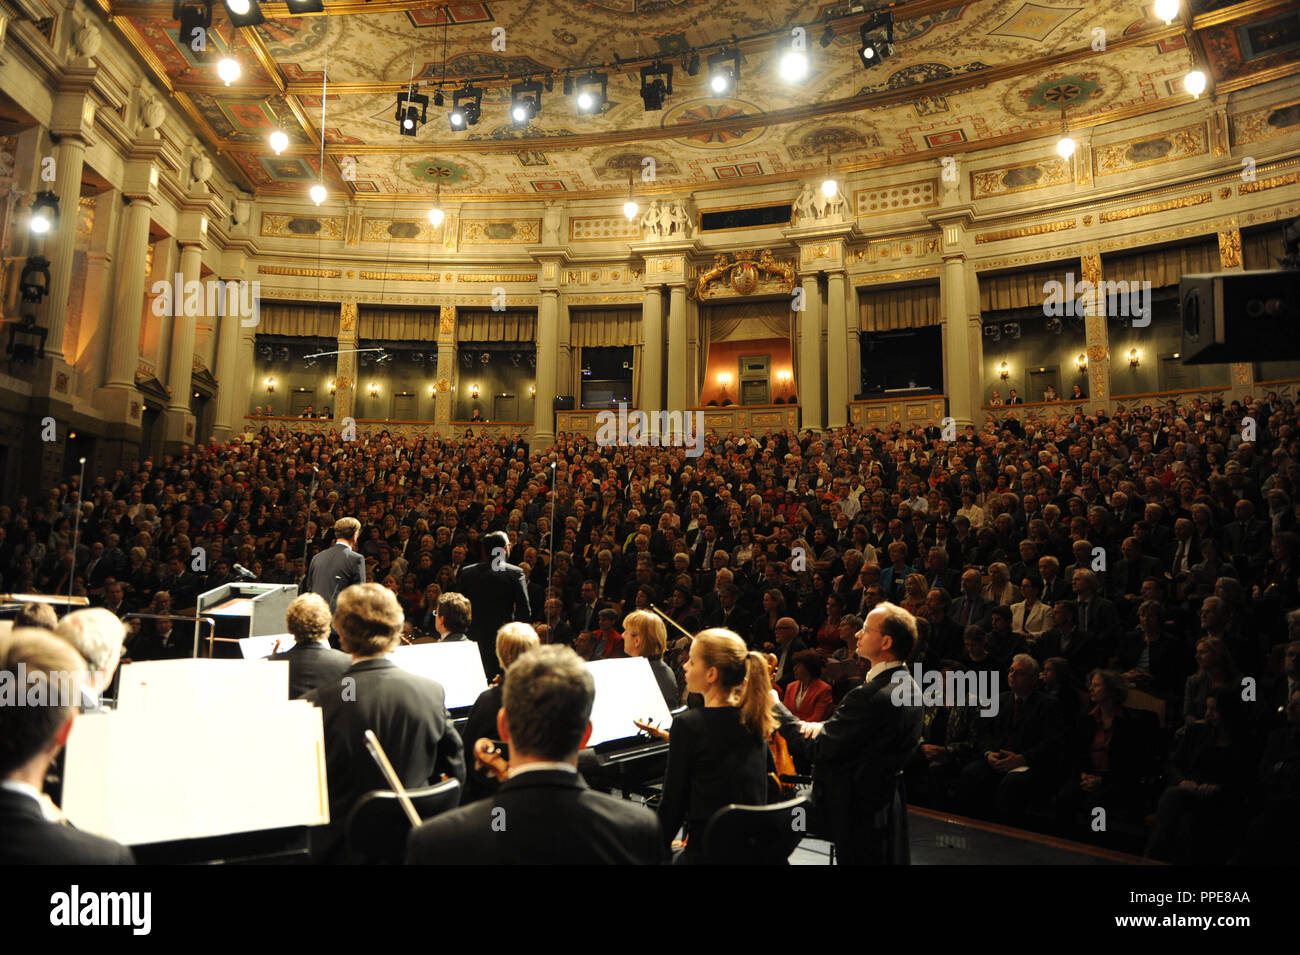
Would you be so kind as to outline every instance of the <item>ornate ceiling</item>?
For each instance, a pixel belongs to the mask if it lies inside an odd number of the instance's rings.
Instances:
[[[871,71],[860,68],[857,53],[860,16],[837,20],[835,41],[820,46],[829,4],[782,0],[505,0],[441,3],[414,0],[326,1],[326,15],[292,17],[283,4],[264,3],[265,24],[236,31],[218,5],[208,51],[202,60],[180,41],[170,1],[100,0],[123,35],[197,123],[209,145],[245,186],[263,195],[300,195],[317,178],[322,70],[328,69],[325,160],[327,180],[361,198],[426,198],[438,184],[449,199],[620,194],[648,155],[656,160],[657,186],[671,191],[696,190],[740,180],[792,179],[825,168],[828,156],[838,170],[900,163],[1046,135],[1059,128],[1063,103],[1072,126],[1088,126],[1186,101],[1181,82],[1196,52],[1220,93],[1300,71],[1300,14],[1289,0],[1193,1],[1192,47],[1183,19],[1166,28],[1144,0],[972,0],[915,0],[895,6],[895,55]],[[485,90],[480,124],[458,134],[449,130],[446,108],[429,107],[429,121],[414,138],[399,136],[394,118],[396,96],[413,73],[426,94],[444,77],[448,106],[455,81],[472,76]],[[725,40],[740,37],[741,77],[733,94],[717,97],[707,90],[705,68],[693,79],[681,69],[681,51]],[[599,115],[582,117],[562,91],[563,73],[609,63],[608,107]],[[657,54],[675,65],[674,92],[661,111],[645,112],[639,93],[639,65]],[[554,80],[554,91],[543,95],[541,113],[521,130],[508,117],[509,85],[527,75]],[[800,84],[785,84],[776,71],[792,25],[806,25],[812,74]],[[244,74],[229,88],[216,79],[215,61],[228,52],[239,60]],[[290,133],[291,147],[278,157],[267,138],[278,127]]]

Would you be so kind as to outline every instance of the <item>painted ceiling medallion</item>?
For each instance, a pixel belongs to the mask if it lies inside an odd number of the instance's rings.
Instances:
[[[712,100],[687,103],[666,112],[663,121],[664,127],[683,126],[756,114],[762,111],[751,104],[735,99],[729,98],[722,101]],[[684,145],[716,149],[732,147],[752,142],[761,136],[765,129],[753,128],[709,129],[680,137],[676,140]]]

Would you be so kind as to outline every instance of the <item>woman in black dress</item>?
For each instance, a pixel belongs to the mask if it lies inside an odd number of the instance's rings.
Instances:
[[[671,841],[684,823],[687,845],[680,862],[699,863],[704,859],[704,831],[713,813],[727,804],[761,805],[766,802],[767,743],[776,726],[768,665],[761,654],[749,651],[739,636],[729,630],[714,628],[701,632],[692,642],[685,670],[687,689],[704,697],[704,705],[681,714],[672,723],[666,772],[659,814],[665,839]]]

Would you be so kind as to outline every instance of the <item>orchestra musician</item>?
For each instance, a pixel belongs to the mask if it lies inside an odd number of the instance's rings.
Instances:
[[[715,811],[729,804],[761,805],[766,802],[768,739],[777,726],[768,663],[762,654],[749,651],[740,636],[723,629],[708,629],[695,636],[685,666],[687,689],[704,697],[704,705],[682,713],[673,722],[659,815],[665,841],[671,840],[684,823],[687,840],[685,850],[676,861],[696,865],[704,860],[704,829]]]
[[[294,639],[294,646],[284,651],[273,654],[267,658],[274,661],[285,660],[289,662],[289,699],[295,699],[320,686],[338,680],[352,665],[352,658],[346,653],[332,649],[329,645],[331,618],[329,608],[322,596],[312,593],[298,595],[291,603],[286,614],[286,627]]]
[[[503,680],[498,677],[491,686],[481,692],[472,707],[464,729],[463,738],[471,750],[479,739],[494,739],[497,731],[497,715],[502,706]],[[540,646],[540,637],[530,624],[513,622],[500,627],[496,637],[496,654],[503,675],[520,655]],[[472,763],[467,756],[467,788],[464,803],[488,797],[498,789],[498,780],[489,767]]]

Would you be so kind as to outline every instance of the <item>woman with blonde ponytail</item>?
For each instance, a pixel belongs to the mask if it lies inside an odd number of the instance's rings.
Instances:
[[[736,633],[718,627],[703,631],[693,639],[685,668],[687,691],[702,695],[705,705],[682,713],[672,724],[666,772],[659,812],[664,838],[671,841],[684,824],[687,848],[678,861],[698,864],[704,856],[703,834],[708,821],[716,810],[728,804],[762,805],[766,800],[768,741],[777,724],[767,662],[760,654],[749,651]]]

